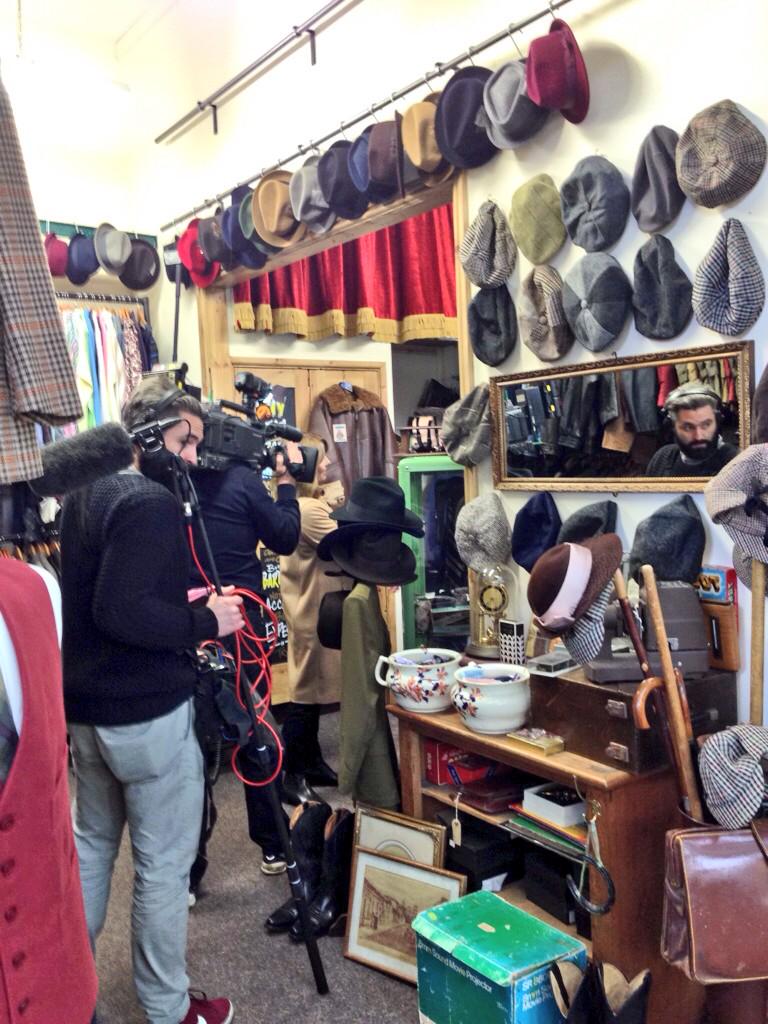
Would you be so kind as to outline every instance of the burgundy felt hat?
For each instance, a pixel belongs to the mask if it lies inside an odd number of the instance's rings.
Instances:
[[[547,34],[531,41],[526,68],[526,88],[529,98],[539,106],[560,111],[564,117],[572,123],[580,123],[585,119],[589,106],[590,94],[587,70],[581,51],[570,27],[561,19],[554,19]]]
[[[51,275],[57,277],[66,276],[68,255],[68,244],[52,233],[47,233],[43,242],[49,268]]]
[[[200,244],[198,234],[199,218],[193,218],[178,240],[177,247],[178,254],[183,266],[188,270],[192,281],[196,286],[204,288],[209,286],[219,274],[221,267],[219,262],[209,262]]]

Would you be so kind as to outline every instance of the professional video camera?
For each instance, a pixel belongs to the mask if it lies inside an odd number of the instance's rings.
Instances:
[[[287,459],[284,447],[277,438],[299,442],[303,436],[300,430],[283,419],[272,416],[272,385],[249,372],[240,372],[235,379],[235,389],[243,395],[243,404],[223,400],[219,401],[208,411],[203,442],[198,452],[198,466],[221,471],[234,463],[245,464],[261,473],[267,466],[275,470],[277,453],[282,453],[289,472],[297,482],[310,482],[314,479],[318,453],[316,448],[300,445],[303,462],[292,462]],[[248,419],[226,414],[224,408],[244,414]]]

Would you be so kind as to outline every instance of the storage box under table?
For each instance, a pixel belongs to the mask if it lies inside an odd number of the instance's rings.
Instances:
[[[556,960],[572,960],[584,968],[586,964],[586,948],[580,941],[509,904],[496,894],[482,891],[420,913],[411,924],[417,934],[419,1017],[421,1024],[534,1024],[561,1024],[562,1019],[554,1000],[548,975],[549,965]]]

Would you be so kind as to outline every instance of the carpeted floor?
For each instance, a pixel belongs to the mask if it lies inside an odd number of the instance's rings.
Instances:
[[[263,930],[263,919],[289,896],[286,875],[269,877],[259,872],[260,851],[248,840],[242,786],[228,773],[221,777],[214,791],[220,819],[209,846],[210,864],[197,906],[189,913],[188,969],[192,986],[206,991],[209,996],[226,996],[234,1002],[236,1024],[407,1024],[418,1021],[416,988],[343,957],[344,939],[325,937],[318,943],[331,992],[318,997],[304,946],[292,944],[287,936],[270,936]],[[125,841],[115,870],[108,919],[97,948],[97,963],[100,980],[99,1024],[144,1024],[145,1018],[137,1002],[132,983],[130,949],[130,901],[132,872],[129,846]],[[321,743],[328,762],[336,765],[338,746],[338,713],[321,718]],[[341,803],[334,790],[326,789],[321,793],[334,804]]]

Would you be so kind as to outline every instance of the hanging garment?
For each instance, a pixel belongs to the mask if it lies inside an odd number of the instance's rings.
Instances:
[[[394,456],[399,441],[393,430],[388,413],[378,396],[362,388],[353,387],[350,393],[338,383],[326,389],[318,397],[310,413],[309,430],[325,440],[330,464],[326,474],[329,481],[341,480],[347,495],[351,493],[353,481],[369,476],[395,476]]]
[[[35,422],[57,425],[77,420],[82,413],[62,325],[56,304],[10,102],[4,87],[0,82],[0,484],[32,479],[42,474],[42,464],[34,429]]]

